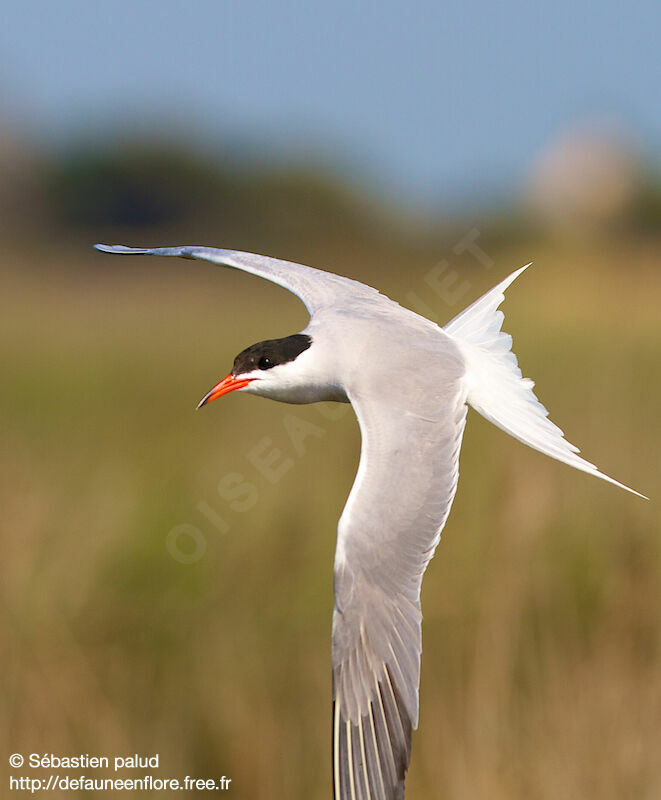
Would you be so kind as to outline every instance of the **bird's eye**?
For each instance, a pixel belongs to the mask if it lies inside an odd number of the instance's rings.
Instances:
[[[268,369],[273,366],[271,360],[265,356],[259,359],[258,366],[259,370],[264,370]]]

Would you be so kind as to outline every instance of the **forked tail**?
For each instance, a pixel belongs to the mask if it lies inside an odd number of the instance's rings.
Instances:
[[[463,311],[444,327],[444,331],[456,340],[467,362],[467,403],[485,418],[521,442],[549,456],[602,479],[646,499],[644,495],[600,472],[597,467],[578,455],[579,449],[565,439],[563,431],[548,419],[548,412],[533,392],[534,381],[523,377],[515,355],[511,350],[512,337],[501,330],[504,314],[498,309],[504,298],[504,292],[510,285],[530,264],[513,273]]]

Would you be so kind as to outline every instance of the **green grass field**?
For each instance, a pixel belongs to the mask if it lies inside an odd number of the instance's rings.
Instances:
[[[332,419],[334,407],[294,407],[233,395],[196,413],[195,404],[230,368],[235,354],[253,342],[298,331],[307,323],[303,307],[284,291],[255,279],[193,262],[117,259],[95,253],[84,242],[62,255],[37,243],[3,252],[0,333],[2,360],[0,487],[2,557],[5,753],[160,754],[161,776],[231,777],[234,798],[330,798],[330,633],[335,526],[358,464],[359,434],[351,412]],[[533,378],[551,417],[599,468],[651,497],[649,503],[526,449],[470,411],[456,503],[422,587],[424,622],[420,727],[414,738],[407,798],[461,800],[650,800],[661,796],[661,548],[660,540],[661,248],[649,245],[501,247],[488,270],[469,259],[454,259],[467,290],[450,308],[424,281],[429,269],[448,252],[398,252],[386,261],[365,247],[355,252],[337,245],[272,253],[324,266],[376,285],[406,305],[413,291],[445,321],[520,264],[534,258],[536,263],[509,291],[504,309],[524,373]],[[272,454],[278,477],[260,468],[259,454]],[[307,423],[305,439],[290,432],[302,420]]]

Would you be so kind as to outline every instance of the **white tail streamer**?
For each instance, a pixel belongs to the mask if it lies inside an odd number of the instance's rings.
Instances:
[[[548,418],[548,412],[533,392],[534,381],[523,377],[515,355],[512,351],[512,337],[501,330],[504,314],[498,309],[504,298],[504,292],[510,285],[530,264],[517,270],[463,311],[444,327],[444,331],[456,340],[466,361],[467,403],[489,421],[523,443],[549,456],[602,479],[646,499],[645,496],[599,471],[596,466],[578,455],[579,449],[564,438],[563,431]]]

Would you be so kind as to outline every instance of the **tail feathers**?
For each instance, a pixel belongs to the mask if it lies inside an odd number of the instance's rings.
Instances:
[[[504,292],[510,285],[530,264],[513,273],[467,308],[444,327],[445,332],[456,340],[467,362],[467,403],[485,418],[521,442],[551,457],[604,480],[646,499],[644,495],[600,472],[596,466],[578,455],[579,449],[564,438],[563,431],[548,419],[548,412],[533,392],[534,381],[523,377],[515,355],[511,350],[512,337],[500,330],[505,316],[498,308],[504,299]]]

